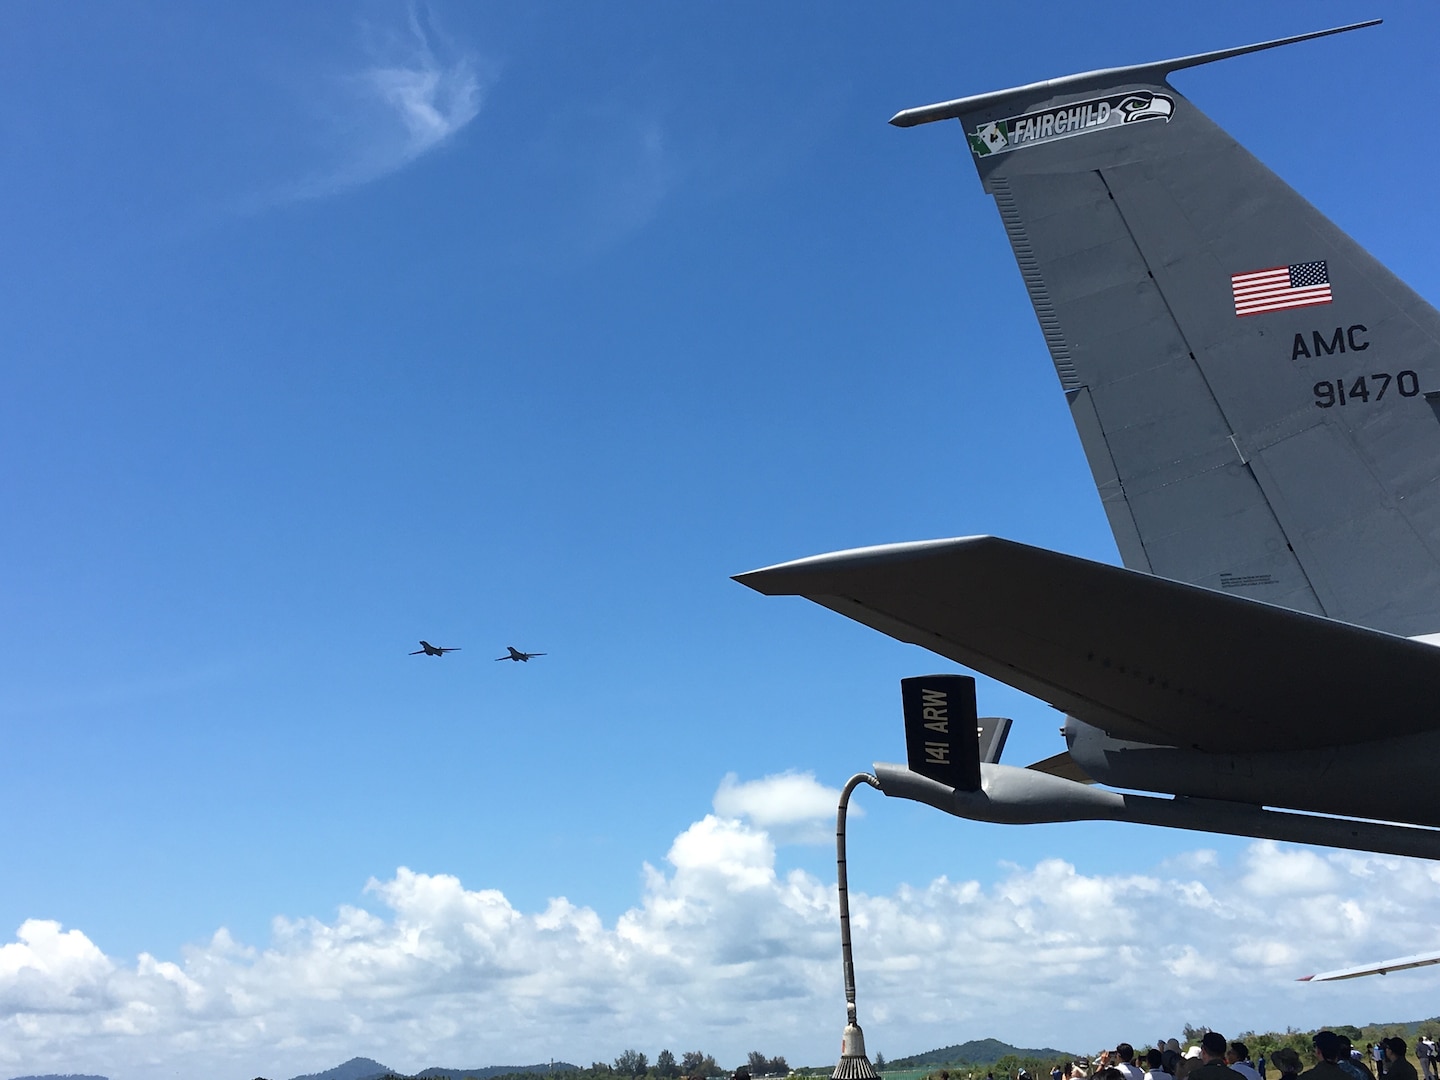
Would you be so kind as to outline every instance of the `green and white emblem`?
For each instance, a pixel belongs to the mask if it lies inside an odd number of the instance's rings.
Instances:
[[[1004,121],[987,123],[969,135],[969,141],[975,154],[979,156],[985,156],[1006,149],[1008,145],[1008,128]]]

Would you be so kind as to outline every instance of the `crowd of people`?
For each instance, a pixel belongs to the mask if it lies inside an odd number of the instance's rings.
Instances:
[[[1418,1038],[1414,1052],[1420,1064],[1419,1072],[1406,1056],[1410,1049],[1405,1039],[1393,1036],[1359,1050],[1346,1035],[1326,1030],[1312,1036],[1313,1062],[1303,1062],[1299,1053],[1289,1046],[1273,1050],[1268,1063],[1263,1053],[1252,1063],[1248,1046],[1242,1041],[1228,1041],[1217,1032],[1206,1032],[1198,1043],[1181,1052],[1178,1039],[1159,1040],[1156,1045],[1137,1053],[1132,1044],[1121,1042],[1114,1050],[1101,1051],[1093,1060],[1084,1058],[1057,1064],[1051,1071],[1049,1080],[1270,1080],[1269,1072],[1278,1072],[1278,1080],[1439,1080],[1437,1043],[1428,1033]],[[1033,1080],[1024,1069],[1015,1080]]]

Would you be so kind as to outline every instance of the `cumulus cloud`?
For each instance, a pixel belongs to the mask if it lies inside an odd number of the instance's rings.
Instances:
[[[758,822],[801,823],[833,794],[803,775],[746,782],[727,776],[710,813],[678,834],[660,865],[644,865],[640,896],[612,923],[577,899],[553,898],[540,911],[520,911],[498,890],[468,887],[454,876],[400,868],[390,879],[369,882],[367,907],[342,907],[332,920],[278,918],[263,948],[237,942],[224,930],[166,960],[144,953],[133,963],[110,957],[80,929],[30,919],[0,951],[0,1062],[15,1072],[105,1072],[120,1080],[187,1074],[294,1076],[364,1053],[396,1068],[612,1058],[625,1048],[705,1050],[733,1065],[752,1048],[817,1065],[832,1057],[843,1018],[834,881],[782,868],[775,836]],[[1434,902],[1440,867],[1386,856],[1311,851],[1264,843],[1253,844],[1232,865],[1213,857],[1180,858],[1150,872],[1090,876],[1062,858],[1003,868],[994,884],[944,878],[880,895],[851,893],[861,1014],[871,1045],[894,1056],[989,1033],[1023,1044],[1086,1050],[1202,1022],[1226,1031],[1408,1016],[1415,998],[1440,986],[1426,971],[1362,984],[1296,985],[1297,974],[1435,946]]]
[[[714,810],[722,816],[746,820],[773,835],[779,842],[808,843],[828,843],[834,841],[834,824],[840,790],[820,784],[811,773],[788,772],[742,783],[735,773],[729,773],[722,780],[713,802]],[[863,816],[863,808],[851,803],[849,817]]]
[[[1252,847],[1246,862],[1246,869],[1240,884],[1249,892],[1258,896],[1302,895],[1331,890],[1338,884],[1340,873],[1315,850],[1298,848],[1284,851],[1274,842],[1266,842]]]
[[[59,923],[51,920],[30,919],[24,922],[16,933],[16,942],[0,946],[0,1009],[40,1013],[82,1012],[90,1010],[103,996],[104,985],[114,966],[85,935],[77,930],[63,931]]]

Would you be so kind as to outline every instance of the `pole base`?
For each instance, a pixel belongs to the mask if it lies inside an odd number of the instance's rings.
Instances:
[[[847,1025],[842,1036],[842,1055],[832,1075],[831,1080],[879,1080],[878,1075],[871,1064],[865,1051],[863,1033],[858,1024],[852,1022]]]

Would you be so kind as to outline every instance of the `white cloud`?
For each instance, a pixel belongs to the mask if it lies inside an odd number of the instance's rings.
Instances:
[[[753,1049],[816,1065],[832,1056],[843,1017],[833,881],[779,866],[775,836],[757,823],[801,824],[835,794],[801,775],[745,783],[727,776],[716,795],[716,810],[677,835],[660,867],[647,865],[637,902],[610,925],[581,901],[553,898],[538,912],[521,911],[496,889],[468,888],[454,876],[405,869],[367,886],[374,910],[343,906],[332,920],[277,918],[267,947],[243,945],[222,930],[171,959],[142,954],[134,963],[107,956],[83,931],[36,918],[0,949],[0,1062],[15,1072],[104,1072],[118,1080],[209,1073],[282,1077],[324,1068],[360,1053],[396,1068],[612,1058],[625,1048],[705,1049],[732,1065]],[[895,1057],[980,1034],[1083,1051],[1124,1039],[1139,1043],[1189,1021],[1228,1031],[1410,1016],[1413,1000],[1440,987],[1433,973],[1417,972],[1362,984],[1296,985],[1297,974],[1437,946],[1434,890],[1440,868],[1419,861],[1254,844],[1232,866],[1217,858],[1177,858],[1155,872],[1089,876],[1061,858],[1005,868],[993,886],[944,878],[884,895],[852,894],[860,1014],[872,1047]],[[1285,888],[1254,887],[1254,874],[1278,867]]]
[[[282,202],[330,195],[393,173],[450,140],[479,114],[485,94],[495,77],[476,56],[443,31],[433,10],[418,2],[409,7],[403,29],[367,25],[368,47],[359,69],[336,76],[312,104],[314,111],[326,119],[316,137],[325,144],[326,163],[298,182],[286,186],[267,202]]]
[[[8,1011],[40,1013],[84,1012],[93,1009],[113,968],[112,964],[84,934],[76,930],[62,931],[59,922],[31,918],[23,923],[16,934],[16,942],[0,946],[0,1007]]]
[[[788,772],[742,783],[734,773],[727,774],[722,780],[713,802],[714,810],[722,816],[743,819],[772,834],[781,842],[810,843],[830,843],[834,841],[834,825],[840,790],[820,784],[811,773]],[[863,815],[863,808],[852,802],[847,816],[858,817]]]
[[[1313,849],[1282,849],[1272,841],[1265,841],[1252,846],[1246,857],[1247,870],[1240,883],[1249,893],[1264,897],[1314,893],[1318,887],[1333,888],[1339,878],[1339,872]]]

